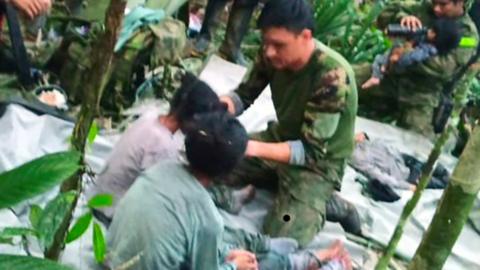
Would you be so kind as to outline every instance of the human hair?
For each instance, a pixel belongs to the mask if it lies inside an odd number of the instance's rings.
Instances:
[[[439,55],[444,55],[448,53],[452,50],[458,47],[461,37],[460,28],[456,20],[443,18],[441,19],[437,19],[434,21],[431,29],[435,32],[435,37],[433,43],[433,45],[437,48]]]
[[[185,144],[186,156],[191,168],[208,176],[213,178],[230,173],[244,155],[246,149],[248,138],[247,133],[244,128],[236,118],[225,112],[217,112],[195,115],[193,124],[186,133],[185,138]]]
[[[181,85],[174,95],[170,103],[170,109],[169,114],[175,116],[180,125],[181,129],[189,121],[190,121],[195,114],[211,112],[212,111],[227,111],[227,106],[223,103],[221,103],[216,93],[204,82],[191,73],[186,73],[182,78]]]
[[[267,2],[262,11],[257,23],[258,28],[265,29],[272,27],[277,27],[284,28],[296,34],[300,33],[305,29],[310,29],[313,35],[315,28],[315,21],[312,6],[304,0],[273,0]]]

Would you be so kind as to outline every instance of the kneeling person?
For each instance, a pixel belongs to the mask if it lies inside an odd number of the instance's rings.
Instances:
[[[206,188],[210,185],[212,178],[229,173],[242,157],[246,149],[247,137],[245,130],[237,120],[224,113],[216,112],[199,116],[194,127],[186,133],[185,147],[188,165],[177,161],[166,161],[158,163],[145,172],[134,184],[120,203],[109,231],[110,265],[114,268],[128,262],[132,269],[188,269],[203,270],[226,269],[318,269],[320,262],[334,260],[345,268],[350,269],[350,261],[344,248],[338,242],[326,250],[295,253],[288,256],[268,253],[259,257],[245,250],[231,250],[223,243],[224,226],[223,221]]]

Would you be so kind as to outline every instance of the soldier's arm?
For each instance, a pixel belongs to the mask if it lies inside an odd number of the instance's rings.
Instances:
[[[253,104],[255,100],[261,93],[270,82],[271,75],[271,71],[268,67],[262,56],[262,52],[259,52],[253,68],[249,75],[247,80],[241,83],[237,89],[226,96],[221,97],[221,100],[227,104],[230,112],[235,115],[239,115],[246,109]]]
[[[474,50],[462,48],[457,48],[452,52],[442,56],[438,55],[430,58],[416,65],[414,65],[410,68],[402,71],[392,72],[393,73],[413,72],[414,73],[427,75],[433,79],[437,79],[441,81],[446,81],[450,80],[455,73],[462,65],[467,63],[472,54],[473,56]]]
[[[249,140],[247,147],[246,153],[245,153],[247,157],[255,157],[274,161],[282,163],[289,163],[291,158],[292,151],[289,142],[272,143],[264,142],[253,140]]]
[[[52,5],[51,0],[12,0],[8,1],[10,2],[20,11],[24,14],[31,19],[32,19],[37,16],[48,11]]]
[[[317,157],[326,156],[326,146],[328,139],[332,137],[337,130],[342,112],[345,110],[347,97],[352,90],[353,86],[349,83],[346,71],[341,67],[332,67],[327,71],[320,75],[320,79],[317,85],[316,89],[311,98],[307,103],[305,111],[304,120],[302,127],[302,141],[304,148],[304,162],[311,160],[315,161]]]

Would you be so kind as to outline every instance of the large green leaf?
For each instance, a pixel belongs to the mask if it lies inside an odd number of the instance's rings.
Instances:
[[[34,229],[37,229],[40,218],[43,212],[43,210],[39,205],[33,204],[35,205],[31,205],[30,209],[29,218],[31,224]]]
[[[5,227],[0,233],[0,243],[3,244],[8,244],[13,245],[14,241],[14,237],[19,236],[36,235],[36,231],[33,230],[29,228],[17,227]]]
[[[95,222],[94,224],[93,231],[93,245],[95,258],[97,262],[101,263],[104,261],[106,253],[106,248],[107,250],[105,239],[101,228],[99,224]]]
[[[99,131],[98,125],[96,121],[93,121],[93,122],[89,130],[87,138],[88,144],[88,145],[92,145],[93,144],[96,137]]]
[[[95,208],[108,207],[112,205],[113,203],[113,196],[110,194],[98,194],[92,198],[88,201],[88,206],[91,208]]]
[[[83,235],[88,228],[91,222],[92,218],[92,214],[89,212],[79,218],[69,232],[66,238],[66,243],[69,243],[77,239],[82,235]]]
[[[35,230],[31,229],[32,228],[16,227],[5,227],[0,233],[0,237],[4,238],[15,237],[13,236],[18,236],[35,235],[36,234]]]
[[[80,153],[75,151],[69,151],[45,155],[12,170],[0,174],[0,209],[12,206],[22,201],[33,197],[47,191],[68,178],[80,169],[79,160],[80,162]]]
[[[59,264],[49,260],[32,257],[25,256],[7,255],[0,255],[0,269],[11,270],[69,270],[73,270],[74,268]]]
[[[55,234],[60,226],[66,214],[69,210],[75,197],[75,191],[69,191],[71,192],[61,193],[55,198],[46,205],[39,219],[38,224],[37,230],[39,239],[44,249],[48,249],[52,244],[54,240]]]

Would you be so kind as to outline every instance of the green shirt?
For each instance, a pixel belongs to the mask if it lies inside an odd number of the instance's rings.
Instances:
[[[278,122],[269,126],[263,137],[272,142],[281,142],[295,140],[300,140],[304,146],[307,166],[315,167],[318,161],[328,159],[344,159],[350,156],[354,147],[354,127],[357,108],[357,91],[353,71],[347,61],[339,54],[318,41],[314,42],[316,47],[307,65],[298,71],[275,70],[260,54],[249,77],[235,92],[240,98],[245,108],[250,106],[268,84],[270,84],[273,102]]]
[[[191,175],[183,164],[172,161],[166,161],[157,164],[149,169],[136,180],[119,204],[109,231],[110,264],[114,269],[131,260],[133,267],[127,269],[157,270],[159,269],[232,270],[236,269],[235,265],[228,263],[222,264],[228,249],[222,244],[223,230],[223,221],[208,193],[204,187]]]

